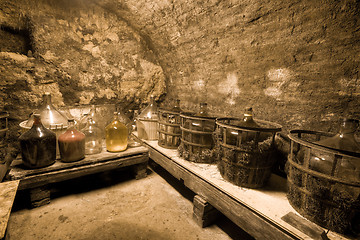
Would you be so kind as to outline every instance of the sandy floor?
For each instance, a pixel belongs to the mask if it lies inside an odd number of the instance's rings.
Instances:
[[[114,171],[85,177],[53,185],[50,204],[34,209],[27,209],[24,204],[25,194],[18,193],[10,218],[7,231],[7,239],[19,239],[23,240],[30,239],[103,239],[179,239],[183,240],[200,239],[208,240],[213,239],[221,240],[232,239],[252,239],[239,228],[222,215],[216,223],[206,228],[198,227],[192,217],[192,203],[193,193],[166,172],[160,168],[156,168],[156,172],[149,169],[148,176],[144,179],[134,180],[128,171]]]

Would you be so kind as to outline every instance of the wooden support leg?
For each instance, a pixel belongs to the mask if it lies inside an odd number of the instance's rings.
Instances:
[[[147,176],[147,172],[146,172],[147,170],[148,162],[143,162],[145,163],[141,163],[133,166],[133,172],[134,170],[135,177],[137,180],[140,179],[145,178]]]
[[[212,224],[217,218],[219,214],[219,211],[210,204],[202,197],[198,195],[196,195],[193,200],[193,217],[197,224],[202,227],[206,227]]]
[[[34,208],[42,206],[50,203],[50,190],[48,186],[43,186],[37,188],[29,189],[29,194],[31,207]]]

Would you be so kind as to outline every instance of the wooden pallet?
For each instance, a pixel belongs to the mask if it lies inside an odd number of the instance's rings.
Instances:
[[[49,184],[71,179],[87,175],[106,171],[130,166],[135,175],[136,180],[146,177],[146,172],[148,161],[148,149],[142,146],[134,148],[128,148],[125,152],[112,153],[108,152],[104,149],[100,154],[88,155],[82,160],[70,163],[65,163],[57,161],[52,165],[44,168],[36,169],[27,169],[19,158],[13,161],[10,167],[10,171],[7,177],[7,180],[18,180],[20,181],[18,189],[30,191],[29,192],[31,207],[38,207],[50,203],[50,189]]]
[[[203,227],[208,225],[216,219],[217,214],[216,210],[220,212],[226,216],[241,228],[257,239],[337,239],[352,239],[350,238],[327,230],[304,218],[295,211],[288,202],[286,195],[286,179],[273,174],[270,179],[268,184],[263,188],[257,189],[251,189],[237,186],[223,179],[215,164],[204,164],[189,162],[179,157],[177,150],[166,149],[159,146],[156,141],[142,140],[149,149],[149,155],[151,159],[165,169],[176,178],[185,183],[183,184],[193,191],[196,195],[194,199],[194,211],[193,215],[196,223]]]

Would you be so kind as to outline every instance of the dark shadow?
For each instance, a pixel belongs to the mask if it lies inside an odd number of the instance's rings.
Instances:
[[[55,199],[64,196],[92,191],[126,182],[127,181],[136,179],[131,167],[132,166],[88,175],[68,180],[63,181],[56,183],[48,184],[51,192],[51,199]],[[21,190],[17,192],[12,210],[15,211],[26,208],[29,208],[30,199],[29,198],[28,190]],[[146,173],[149,175],[154,174],[149,168]]]

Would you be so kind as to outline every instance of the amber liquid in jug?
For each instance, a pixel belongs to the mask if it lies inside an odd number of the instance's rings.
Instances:
[[[123,151],[127,149],[128,139],[128,128],[119,120],[117,112],[114,112],[114,116],[112,122],[108,125],[106,126],[105,130],[106,150],[110,152],[118,152]]]
[[[66,162],[72,162],[80,160],[84,158],[85,154],[85,135],[81,132],[75,129],[75,124],[74,119],[69,119],[68,122],[68,128],[65,133],[61,134],[58,139],[61,161]]]

